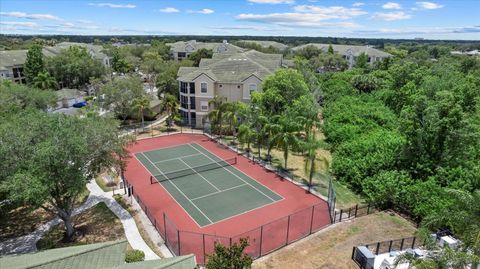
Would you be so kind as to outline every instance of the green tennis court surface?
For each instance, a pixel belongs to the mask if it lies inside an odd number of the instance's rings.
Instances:
[[[136,153],[135,156],[154,177],[155,184],[161,184],[195,221],[198,225],[202,227],[269,204],[284,199],[258,182],[202,147],[194,143],[144,152]],[[208,170],[199,167],[208,167]],[[186,170],[190,172],[183,173]]]

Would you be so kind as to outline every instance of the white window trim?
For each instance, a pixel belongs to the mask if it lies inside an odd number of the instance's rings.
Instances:
[[[200,101],[200,111],[204,111],[204,112],[209,110],[209,108],[208,101]],[[203,108],[206,107],[206,109]]]
[[[203,95],[208,94],[208,83],[204,81],[200,82],[200,94],[201,94]],[[206,92],[203,92],[202,89],[202,84],[206,84]]]

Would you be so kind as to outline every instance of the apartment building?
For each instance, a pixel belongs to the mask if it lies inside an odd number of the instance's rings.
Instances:
[[[218,43],[212,42],[199,42],[195,40],[191,40],[189,41],[180,41],[173,43],[167,43],[168,46],[170,46],[170,51],[173,59],[179,61],[187,58],[191,54],[200,49],[207,49],[211,50],[215,53],[224,53],[231,54],[245,51],[244,49],[229,43],[225,39],[222,43],[216,42]]]
[[[7,79],[17,83],[26,84],[25,77],[23,71],[27,56],[27,50],[11,50],[9,51],[0,51],[0,79]],[[46,47],[42,50],[44,57],[51,57],[59,54],[61,50],[66,49],[74,45],[79,46],[86,48],[88,53],[94,58],[102,62],[105,67],[110,67],[111,61],[110,57],[103,53],[103,46],[81,43],[67,42],[63,42],[51,47]]]
[[[280,54],[266,54],[253,50],[231,54],[214,54],[212,59],[202,59],[200,63],[199,67],[181,67],[178,72],[178,76],[180,96],[180,113],[183,119],[190,125],[201,129],[207,120],[207,115],[212,108],[208,104],[216,95],[224,97],[229,102],[236,101],[249,102],[251,93],[257,91],[261,91],[262,80],[267,76],[274,73],[278,69],[282,67],[283,56]]]
[[[11,51],[0,51],[0,79],[7,79],[20,84],[26,84],[23,68],[26,58],[27,50],[13,50]]]
[[[368,57],[368,63],[373,64],[374,62],[383,60],[385,58],[391,57],[392,55],[383,51],[374,48],[370,46],[346,45],[341,45],[331,44],[332,47],[335,53],[342,55],[347,61],[349,65],[349,68],[352,68],[355,64],[357,58],[360,54],[365,53]],[[329,49],[330,44],[311,43],[299,46],[290,49],[294,52],[305,48],[309,46],[313,46],[326,52],[328,52],[328,47]]]

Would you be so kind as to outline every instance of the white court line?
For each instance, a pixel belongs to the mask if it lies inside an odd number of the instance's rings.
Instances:
[[[229,188],[213,193],[208,194],[198,197],[191,199],[193,201],[203,198],[207,197],[220,193],[234,189],[244,186],[248,185],[246,184],[242,184],[240,185],[239,185]]]
[[[208,217],[203,211],[198,208],[196,204],[191,201],[183,192],[183,191],[180,190],[176,184],[174,184],[172,180],[169,180],[172,185],[190,202],[196,209],[206,217],[206,219],[210,221],[210,223],[213,223],[213,221],[209,218]],[[163,175],[165,176],[165,174],[158,168],[154,165],[154,164],[145,154],[141,153],[155,168],[155,169]],[[183,209],[187,212],[188,212],[185,208]],[[160,182],[159,183],[160,185]]]
[[[273,202],[275,202],[275,200],[261,191],[259,189],[247,182],[242,178],[235,174],[231,171],[227,169],[225,168],[227,167],[223,167],[223,169],[224,169],[230,173],[244,182],[244,183],[249,185],[260,193],[262,194]],[[189,145],[196,150],[201,153],[206,157],[212,160],[212,161],[216,161],[214,159],[207,155],[191,145],[190,143]],[[200,144],[199,146],[203,148]],[[216,156],[215,153],[214,155]],[[217,157],[218,159],[218,156]]]
[[[160,188],[164,189],[166,193],[170,196],[172,200],[176,202],[187,214],[199,227],[205,227],[205,225],[203,226],[198,223],[190,214],[177,200],[170,192],[171,191],[167,190],[157,179],[157,183],[159,184]],[[153,173],[148,169],[145,166],[138,158],[136,155],[137,154],[142,154],[142,152],[138,152],[138,153],[133,154],[135,159],[136,159],[141,166],[149,173],[153,176]],[[211,224],[207,224],[206,226],[211,225],[214,223],[209,223]]]
[[[202,154],[199,153],[195,153],[197,154],[194,154],[183,156],[178,157],[164,160],[158,161],[153,163],[155,164],[159,163],[166,162],[179,159],[183,158],[197,156]]]
[[[218,191],[220,191],[220,189],[218,188],[208,180],[202,175],[196,171],[182,159],[178,159],[182,162],[192,170],[200,177],[202,178],[213,187]]]

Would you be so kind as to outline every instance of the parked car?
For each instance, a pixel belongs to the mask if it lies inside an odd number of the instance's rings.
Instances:
[[[81,108],[88,105],[89,104],[85,101],[81,101],[83,102],[78,102],[74,104],[73,103],[73,107],[77,108]]]

